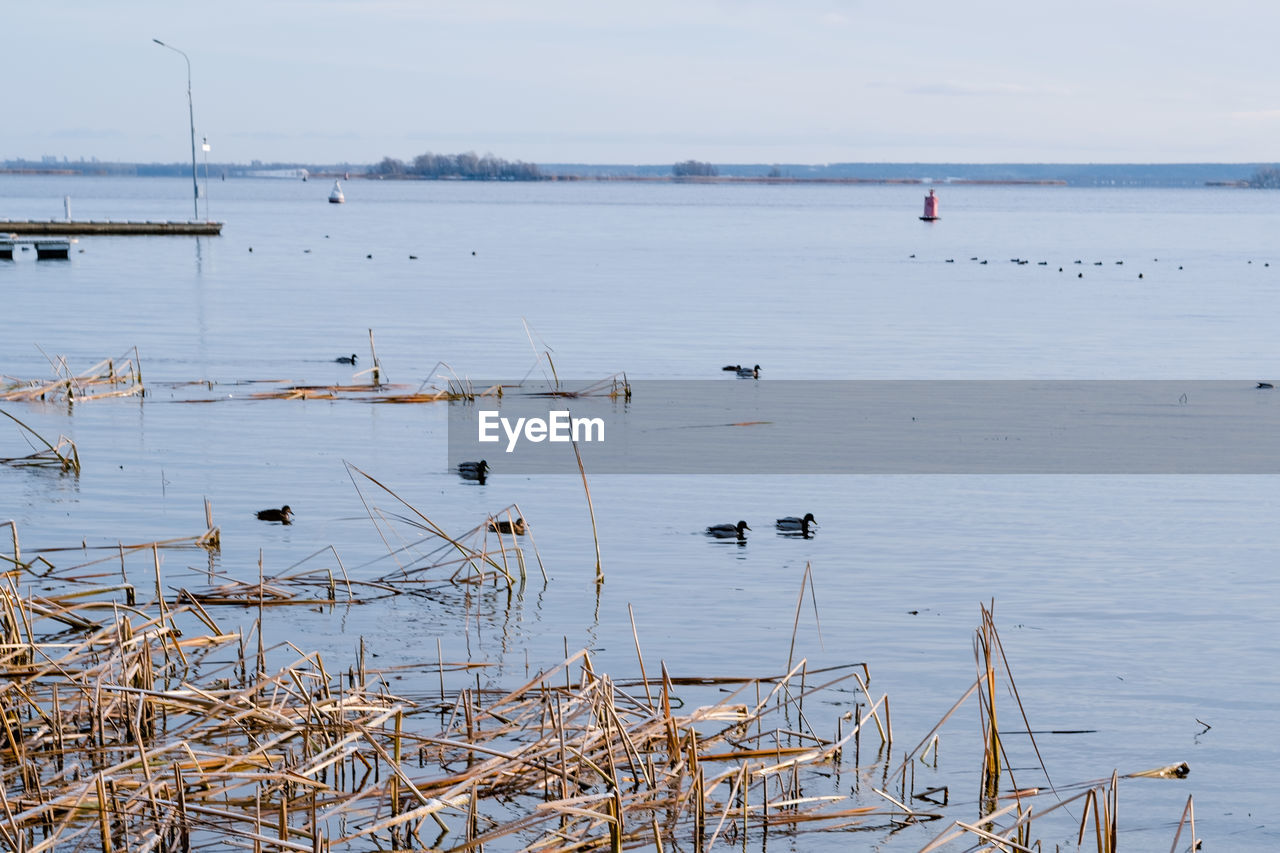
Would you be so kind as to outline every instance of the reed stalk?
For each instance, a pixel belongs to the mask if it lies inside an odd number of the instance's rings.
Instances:
[[[952,817],[928,851],[956,840],[1000,850],[1037,849],[1032,826],[1084,796],[1085,818],[1077,825],[1101,853],[1114,853],[1118,834],[1118,785],[1125,777],[1181,778],[1183,764],[1091,782],[1088,792],[1041,807],[1039,790],[1014,791],[1014,802],[983,809],[981,826],[959,818],[936,784],[917,794],[912,761],[936,750],[941,725],[974,693],[987,702],[1000,646],[991,619],[986,637],[991,662],[940,722],[890,767],[888,695],[871,702],[865,663],[813,668],[803,656],[775,675],[673,675],[664,661],[650,678],[631,613],[639,677],[615,679],[587,651],[566,652],[562,661],[507,689],[481,685],[482,661],[446,663],[439,641],[436,659],[381,671],[363,641],[353,663],[332,669],[320,656],[265,641],[269,602],[306,598],[334,586],[330,572],[299,564],[272,578],[261,563],[257,583],[236,587],[211,579],[223,600],[183,588],[167,598],[157,548],[150,549],[155,595],[144,605],[121,604],[122,585],[89,583],[100,574],[41,568],[41,586],[64,584],[69,591],[42,589],[39,599],[10,575],[0,587],[0,838],[7,849],[190,850],[238,844],[270,851],[412,848],[612,851],[636,847],[704,849],[721,841],[759,850],[779,832],[801,849],[805,833],[869,828],[878,832]],[[883,784],[832,786],[831,777],[864,724],[880,727],[885,746],[875,762],[852,773],[883,776]],[[256,637],[218,628],[228,620],[216,607],[254,607]],[[397,583],[347,581],[350,596],[397,594]],[[476,677],[475,683],[448,688],[445,669]],[[867,696],[870,706],[842,714],[851,695]],[[440,834],[434,842],[419,835],[433,821]],[[815,719],[826,708],[836,708],[834,722]]]

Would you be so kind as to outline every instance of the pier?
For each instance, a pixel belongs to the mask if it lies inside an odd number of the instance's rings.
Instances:
[[[10,234],[0,234],[0,260],[14,260],[15,247],[21,244],[28,244],[35,247],[37,260],[58,259],[69,259],[71,243],[76,242],[73,238],[63,237],[46,237],[20,238]]]
[[[176,235],[219,236],[223,222],[197,221],[126,221],[14,220],[0,219],[0,234],[81,235]]]

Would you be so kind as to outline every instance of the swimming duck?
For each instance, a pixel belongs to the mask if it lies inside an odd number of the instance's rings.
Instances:
[[[485,484],[489,467],[484,459],[477,461],[465,461],[459,464],[457,468],[458,474],[464,479],[477,481],[481,484]]]
[[[731,539],[735,538],[739,541],[745,541],[744,531],[751,529],[744,520],[740,520],[736,525],[732,524],[723,524],[710,526],[706,529],[706,533],[711,536],[718,539]]]
[[[334,360],[336,363],[356,365],[357,355],[353,353],[350,357],[344,356],[339,357]]]
[[[740,364],[736,364],[732,365],[725,365],[722,369],[723,371],[736,372],[740,371],[742,369]]]
[[[256,512],[257,519],[272,522],[278,522],[284,524],[290,524],[293,516],[292,510],[288,505],[284,505],[281,509],[267,509]]]
[[[526,525],[522,518],[518,518],[513,522],[508,519],[490,519],[487,528],[490,532],[513,535],[525,535],[526,531]]]
[[[787,517],[776,519],[776,525],[777,529],[783,531],[800,532],[808,534],[811,525],[816,526],[816,521],[812,513],[807,513],[803,518],[797,517]]]
[[[759,378],[760,367],[757,363],[753,368],[749,368],[739,367],[737,370],[737,376],[745,378]]]

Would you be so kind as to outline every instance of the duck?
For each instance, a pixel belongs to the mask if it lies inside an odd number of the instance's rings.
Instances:
[[[477,462],[473,461],[465,461],[460,463],[457,467],[458,474],[465,480],[474,480],[483,485],[486,481],[489,468],[486,461],[482,459]]]
[[[731,365],[726,365],[721,369],[724,371],[733,372],[737,372],[742,369],[740,364],[735,364]]]
[[[737,524],[722,524],[710,526],[706,529],[706,534],[718,539],[733,539],[735,538],[739,541],[746,541],[744,531],[751,529],[744,520],[740,520]]]
[[[737,376],[744,378],[752,378],[759,379],[760,365],[756,364],[753,368],[749,368],[739,367],[737,370]]]
[[[345,356],[341,356],[333,360],[337,363],[354,365],[357,361],[357,355],[353,353],[350,357]]]
[[[508,519],[490,519],[486,528],[491,532],[512,535],[525,535],[526,531],[526,525],[522,518],[518,518],[513,522]]]
[[[288,505],[284,505],[281,509],[266,509],[256,512],[256,519],[272,522],[278,522],[286,525],[291,523],[294,514]]]
[[[776,528],[781,531],[798,532],[805,534],[809,534],[811,525],[816,526],[816,521],[812,513],[806,513],[803,518],[797,517],[787,517],[776,519]]]

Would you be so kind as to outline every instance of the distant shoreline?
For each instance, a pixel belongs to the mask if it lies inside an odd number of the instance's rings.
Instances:
[[[448,171],[449,163],[428,168],[398,161],[400,170],[380,168],[381,164],[269,162],[207,164],[207,181],[246,178],[336,180],[446,180],[662,183],[682,183],[774,185],[991,186],[1133,188],[1142,187],[1229,188],[1267,188],[1280,186],[1280,167],[1268,163],[1059,163],[849,162],[814,164],[708,163],[690,161],[703,170],[682,172],[678,164],[510,163],[487,155],[459,172]],[[0,159],[0,175],[62,177],[190,177],[191,165],[185,162],[143,163],[49,159],[41,161],[18,158]],[[205,164],[200,163],[200,180],[205,180]],[[487,158],[497,162],[483,169]]]
[[[453,177],[436,177],[315,171],[308,173],[308,178],[320,180],[430,181],[502,183],[575,182],[625,182],[695,184],[794,184],[877,185],[1006,185],[1067,186],[1068,181],[1060,179],[951,179],[937,180],[926,178],[788,177],[746,176],[598,175],[547,174],[530,180],[494,179],[487,180]],[[0,175],[27,175],[101,177],[130,176],[97,171],[68,169],[23,169],[0,168]],[[237,179],[262,176],[232,175]],[[294,180],[294,178],[272,178],[267,180]],[[136,175],[132,177],[149,177],[145,175]]]
[[[924,178],[842,178],[802,177],[710,176],[637,176],[547,175],[542,180],[559,181],[573,181],[720,184],[748,183],[753,184],[843,184],[902,185],[1010,185],[1067,186],[1068,182],[1061,179],[963,179],[935,180]]]

